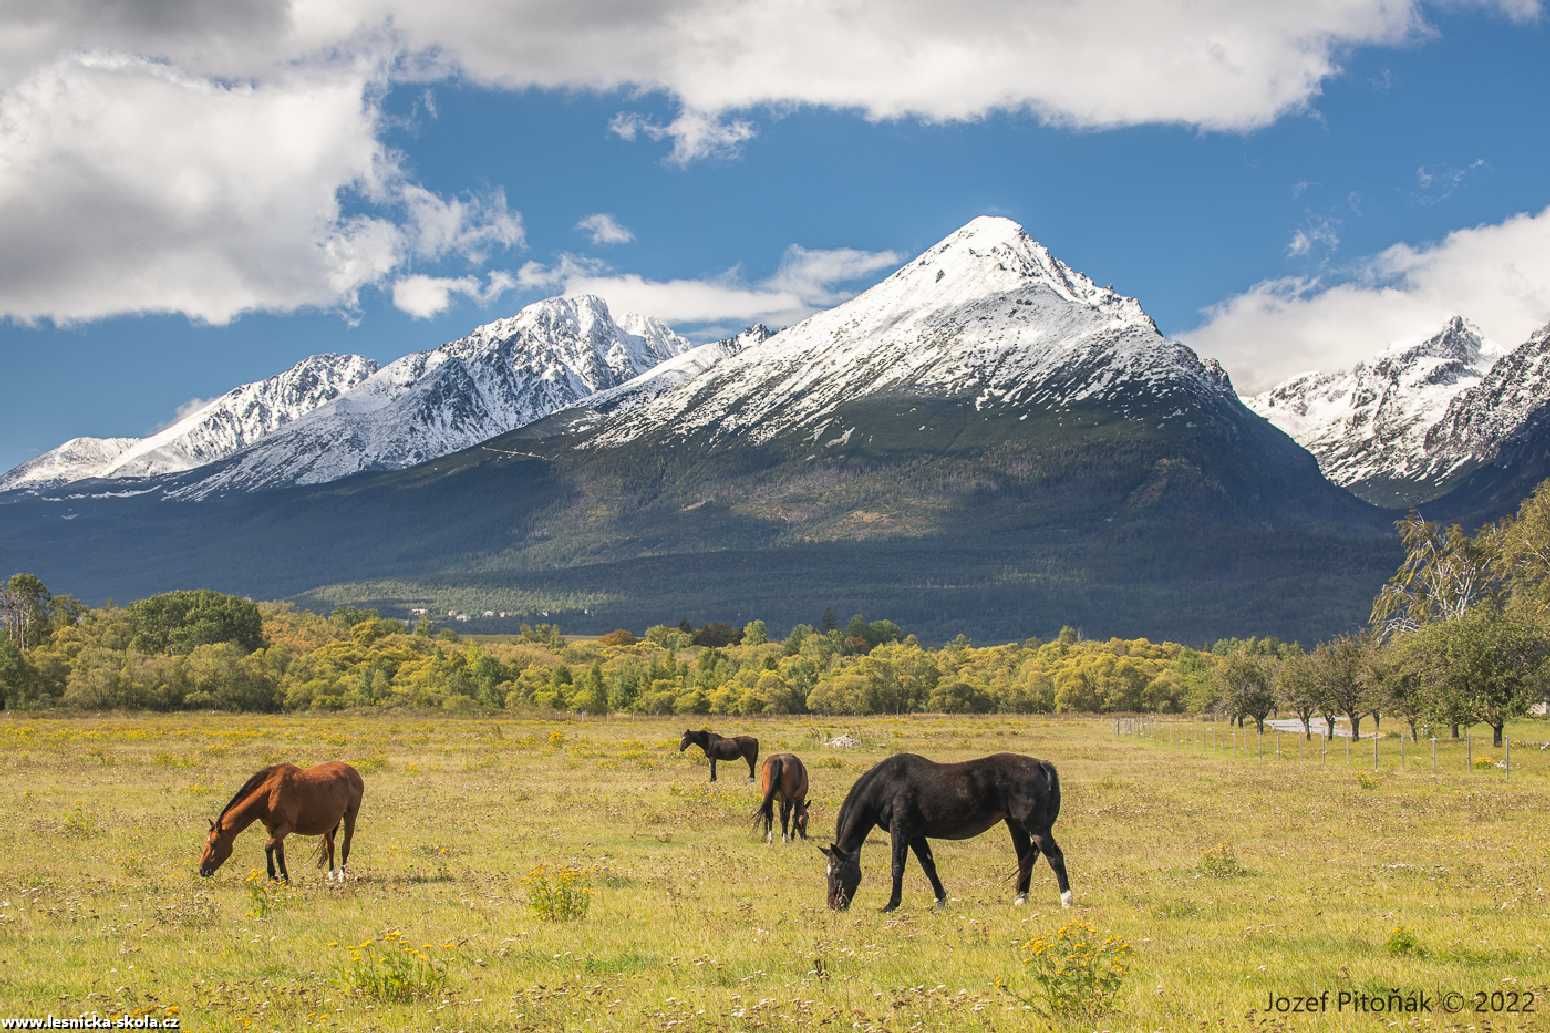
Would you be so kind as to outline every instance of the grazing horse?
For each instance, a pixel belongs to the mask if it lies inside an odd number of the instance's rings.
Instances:
[[[279,878],[289,881],[282,841],[291,833],[322,836],[317,866],[328,868],[327,880],[335,881],[334,858],[335,836],[341,823],[345,830],[337,881],[344,882],[355,823],[364,792],[364,782],[354,768],[342,762],[327,762],[304,770],[287,762],[260,770],[245,782],[210,826],[207,842],[200,862],[199,875],[209,877],[230,857],[235,837],[254,821],[261,821],[270,835],[264,848],[269,879]]]
[[[762,821],[765,841],[772,842],[773,803],[777,795],[781,801],[782,842],[790,841],[796,834],[806,841],[810,802],[806,799],[809,786],[806,770],[799,758],[790,753],[779,753],[766,758],[759,766],[758,780],[762,801],[754,816],[755,823]],[[794,811],[795,815],[794,828],[792,821]]]
[[[1063,855],[1051,833],[1060,805],[1059,777],[1052,764],[1023,756],[1003,753],[960,763],[937,763],[912,754],[897,754],[877,764],[854,783],[839,812],[833,845],[819,848],[827,856],[828,906],[839,911],[847,909],[861,880],[860,855],[865,838],[875,826],[890,832],[892,839],[892,892],[883,912],[893,911],[900,903],[907,852],[913,850],[941,906],[948,896],[937,874],[928,838],[965,839],[975,837],[1000,821],[1007,823],[1018,858],[1015,904],[1026,904],[1032,868],[1041,850],[1056,875],[1062,906],[1070,907],[1071,895]]]
[[[711,731],[703,729],[697,731],[685,730],[678,748],[681,753],[691,744],[700,746],[709,760],[711,782],[716,781],[716,766],[718,760],[734,760],[740,757],[748,763],[749,781],[753,781],[755,776],[755,764],[758,758],[759,744],[756,738],[749,736],[723,737]]]

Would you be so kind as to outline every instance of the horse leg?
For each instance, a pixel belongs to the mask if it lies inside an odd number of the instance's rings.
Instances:
[[[927,877],[932,887],[937,905],[942,906],[946,904],[947,898],[947,893],[938,876],[929,842],[923,835],[911,841],[910,846]]]
[[[902,896],[902,882],[907,859],[910,837],[896,825],[892,831],[892,887],[889,901],[881,910],[885,913],[892,912],[899,906]]]
[[[347,810],[344,816],[344,835],[342,847],[342,853],[338,879],[342,883],[346,881],[348,862],[359,803]]]
[[[749,776],[748,781],[755,782],[755,766],[756,754],[744,754],[749,768]]]
[[[1047,859],[1056,876],[1062,907],[1070,907],[1072,903],[1072,896],[1062,851],[1049,830],[1033,837],[1039,848]]]
[[[1032,870],[1036,862],[1039,851],[1033,845],[1030,836],[1022,826],[1014,821],[1008,820],[1008,826],[1017,856],[1018,862],[1016,885],[1016,893],[1014,904],[1020,906],[1026,904],[1030,885]]]
[[[269,880],[273,881],[277,879],[274,857],[274,848],[273,841],[266,842],[264,850],[266,863],[267,876]]]
[[[712,755],[709,759],[710,776],[709,780],[714,783],[717,779],[717,775],[716,771],[717,767],[717,759]]]
[[[337,824],[335,830],[331,830],[324,835],[324,848],[326,853],[327,871],[326,878],[327,882],[333,882],[335,877],[335,833],[337,829]]]
[[[783,799],[781,805],[782,842],[789,842],[791,838],[790,831],[790,822],[793,806],[791,801]]]
[[[284,854],[283,843],[284,833],[280,832],[272,835],[266,848],[271,853],[273,861],[277,865],[281,880],[288,883],[289,879]],[[274,873],[271,869],[271,879]]]

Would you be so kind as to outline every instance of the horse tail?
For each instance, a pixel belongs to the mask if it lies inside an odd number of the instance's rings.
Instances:
[[[1052,826],[1058,817],[1061,797],[1059,775],[1054,765],[1046,761],[1041,761],[1040,766],[1044,771],[1049,782],[1050,794],[1047,806],[1047,817],[1046,826]]]
[[[780,790],[782,779],[782,772],[783,762],[779,756],[773,756],[766,763],[766,769],[769,780],[769,784],[761,803],[754,816],[755,823],[761,820],[773,821],[773,799]]]
[[[323,836],[319,837],[317,859],[317,867],[320,869],[325,868],[327,864],[327,852],[328,840],[337,834],[339,827],[342,822],[342,818],[341,821],[337,821],[334,827],[330,832]]]

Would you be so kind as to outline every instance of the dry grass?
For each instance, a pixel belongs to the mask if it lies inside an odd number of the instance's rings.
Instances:
[[[729,1029],[1032,1030],[1047,1026],[1022,1000],[1034,992],[1020,947],[1065,923],[1048,867],[1037,868],[1030,907],[1011,907],[1012,848],[1004,831],[934,847],[952,905],[939,913],[912,861],[903,909],[886,917],[886,840],[874,832],[855,911],[836,915],[823,908],[822,859],[812,845],[763,846],[751,831],[754,791],[728,764],[712,787],[697,751],[675,753],[681,720],[464,719],[374,716],[0,718],[0,1015],[177,1010],[193,1030],[725,1030]],[[1389,1019],[1263,1014],[1268,992],[1538,989],[1536,1015],[1398,1018],[1400,1028],[1550,1029],[1550,754],[1517,749],[1512,779],[1493,772],[1366,771],[1333,753],[1327,767],[1291,754],[1261,760],[1126,736],[1100,719],[925,718],[743,721],[769,751],[789,748],[810,761],[816,834],[827,831],[854,776],[899,749],[951,760],[1007,749],[1055,760],[1064,780],[1060,832],[1082,921],[1134,947],[1106,1029],[1370,1029]],[[290,869],[298,881],[255,906],[243,877],[262,866],[262,831],[244,833],[229,864],[210,881],[194,874],[206,821],[250,772],[270,762],[355,762],[368,782],[349,885],[330,886],[311,865],[312,840],[291,840]],[[424,992],[374,995],[351,989],[352,950],[391,934],[446,972]],[[580,867],[592,891],[585,915],[552,923],[533,912],[523,880],[537,865]],[[864,747],[826,751],[817,739],[853,731]],[[1519,738],[1550,739],[1542,724],[1517,728]]]

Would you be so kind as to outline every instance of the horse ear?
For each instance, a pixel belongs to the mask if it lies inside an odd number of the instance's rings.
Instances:
[[[819,845],[817,848],[823,855],[832,859],[833,855],[831,847]]]
[[[209,824],[210,826],[210,831],[216,831],[216,824],[215,820],[210,820]]]

